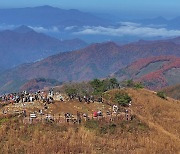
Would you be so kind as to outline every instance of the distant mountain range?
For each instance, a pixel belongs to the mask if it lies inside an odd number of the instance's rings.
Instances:
[[[107,25],[108,21],[105,20],[95,16],[89,13],[82,12],[78,10],[73,9],[67,10],[62,9],[49,6],[40,6],[38,7],[19,8],[9,9],[0,9],[0,23],[2,23],[10,25],[24,25],[35,26],[50,27],[55,26],[59,27],[76,26],[92,26]]]
[[[145,19],[129,19],[120,15],[116,14],[113,16],[117,16],[117,18],[110,15],[106,12],[105,14],[100,14],[93,12],[90,13],[81,11],[74,9],[67,10],[59,8],[45,5],[47,6],[20,8],[4,9],[0,9],[0,29],[4,29],[8,27],[10,29],[22,25],[26,25],[31,27],[38,32],[42,32],[57,38],[65,40],[69,39],[78,38],[90,43],[98,42],[113,41],[118,43],[123,44],[136,41],[140,39],[153,40],[175,37],[180,35],[180,16],[173,19],[165,19],[164,17],[160,17]],[[118,16],[122,17],[120,18]]]
[[[77,50],[78,49],[86,46],[87,44],[83,41],[79,39],[77,39],[61,41],[55,38],[48,36],[44,34],[35,32],[34,30],[26,26],[21,26],[13,30],[9,30],[1,31],[0,34],[0,55],[1,59],[0,64],[0,71],[19,65],[19,64],[33,62],[39,60],[54,54],[65,51]]]
[[[161,16],[158,17],[145,19],[135,20],[133,21],[136,22],[140,23],[144,25],[149,25],[153,26],[152,25],[156,26],[165,27],[171,29],[180,29],[180,16],[178,17],[173,18],[171,19],[167,19]]]
[[[82,49],[75,51],[57,54],[58,55],[51,56],[43,60],[34,63],[24,64],[7,71],[0,74],[0,92],[8,92],[9,87],[14,87],[16,84],[16,88],[20,87],[26,82],[35,78],[46,78],[55,79],[61,82],[66,81],[80,81],[87,80],[95,78],[103,78],[108,76],[127,66],[133,63],[141,58],[155,57],[164,55],[169,57],[170,56],[180,57],[180,51],[179,38],[161,41],[151,41],[153,42],[142,41],[121,46],[119,46],[112,42],[94,44]],[[132,76],[137,73],[141,67],[137,68],[137,70],[130,71]],[[164,61],[171,61],[168,64],[174,60],[176,60],[179,68],[178,57],[173,59],[167,60]],[[158,85],[158,87],[166,86],[166,83],[159,83],[163,85]],[[168,69],[170,74],[169,78],[173,72],[171,72],[171,69]],[[161,64],[157,65],[164,66],[164,62]],[[145,60],[141,62],[147,62]],[[176,65],[171,66],[177,67]],[[13,91],[13,88],[10,89]],[[175,80],[179,80],[177,78]],[[178,68],[177,71],[178,74]]]
[[[113,76],[117,78],[122,81],[124,80],[128,80],[130,79],[144,83],[145,86],[151,89],[161,89],[162,87],[166,87],[171,85],[175,85],[180,83],[180,57],[168,56],[159,56],[161,57],[156,57],[140,59],[126,67],[116,72]]]
[[[164,88],[163,90],[162,88],[163,93],[164,91],[166,95],[175,99],[180,100],[180,84],[177,84],[177,85]]]

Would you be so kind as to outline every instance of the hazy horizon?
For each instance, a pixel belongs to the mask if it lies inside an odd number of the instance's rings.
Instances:
[[[71,0],[40,0],[38,1],[34,0],[28,1],[20,0],[16,0],[16,2],[13,0],[4,1],[0,0],[0,7],[1,9],[8,8],[15,8],[34,7],[47,5],[64,9],[77,9],[86,12],[91,12],[103,14],[108,14],[120,17],[133,18],[151,18],[159,16],[162,16],[166,18],[172,18],[176,17],[180,15],[180,10],[178,9],[180,5],[180,2],[177,0],[172,1],[162,0],[153,0],[149,1],[145,0],[138,0],[134,1],[130,0],[123,1],[125,0],[115,0],[111,1],[107,0],[100,1],[94,0],[75,0],[77,1]]]

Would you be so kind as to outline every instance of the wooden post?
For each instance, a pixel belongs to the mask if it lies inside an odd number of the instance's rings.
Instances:
[[[41,123],[42,121],[42,113],[41,115]]]
[[[59,116],[59,120],[58,120],[60,123],[60,113]]]

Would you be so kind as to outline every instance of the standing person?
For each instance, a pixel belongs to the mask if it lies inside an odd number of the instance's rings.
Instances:
[[[125,117],[128,122],[129,119],[129,113],[127,109],[125,111]]]
[[[90,97],[92,102],[94,103],[94,96],[92,96]]]
[[[81,117],[79,112],[77,110],[77,121],[79,125],[81,122]]]
[[[63,97],[62,96],[61,94],[60,96],[60,101],[64,101]]]
[[[83,113],[83,117],[86,122],[88,119],[88,115],[85,113]]]
[[[82,100],[80,96],[78,96],[79,103],[80,102],[82,102]]]
[[[26,117],[27,116],[26,111],[27,110],[23,110],[23,116]]]

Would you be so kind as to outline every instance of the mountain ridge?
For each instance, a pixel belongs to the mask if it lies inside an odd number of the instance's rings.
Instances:
[[[88,26],[86,25],[92,26],[107,25],[108,21],[105,20],[95,16],[89,13],[78,11],[80,10],[73,10],[75,9],[67,10],[50,6],[40,6],[36,7],[17,8],[7,9],[0,9],[0,15],[1,17],[0,22],[3,23],[12,25],[24,25],[35,26],[39,25],[47,27],[55,26],[59,27],[74,26],[74,25],[79,26]],[[47,18],[42,18],[42,16],[44,16]]]
[[[138,60],[142,58],[153,57],[157,57],[161,55],[167,56],[171,56],[180,57],[180,45],[170,41],[166,42],[154,42],[146,44],[138,45],[140,44],[129,44],[122,46],[120,46],[112,42],[100,43],[92,44],[87,47],[82,49],[69,52],[61,53],[51,56],[39,61],[32,63],[24,65],[19,66],[8,71],[0,74],[0,86],[2,86],[9,81],[20,80],[30,80],[36,78],[50,78],[55,79],[61,82],[68,81],[85,81],[90,80],[94,78],[103,78],[108,76],[113,73]]]
[[[0,63],[0,66],[1,72],[3,68],[6,69],[16,66],[23,63],[32,62],[49,56],[55,54],[59,52],[73,50],[78,49],[87,45],[86,42],[83,41],[79,39],[61,41],[55,38],[54,38],[42,33],[38,33],[34,31],[34,30],[27,26],[21,26],[13,30],[5,30],[0,32],[0,51],[1,51],[0,55],[2,59]]]

